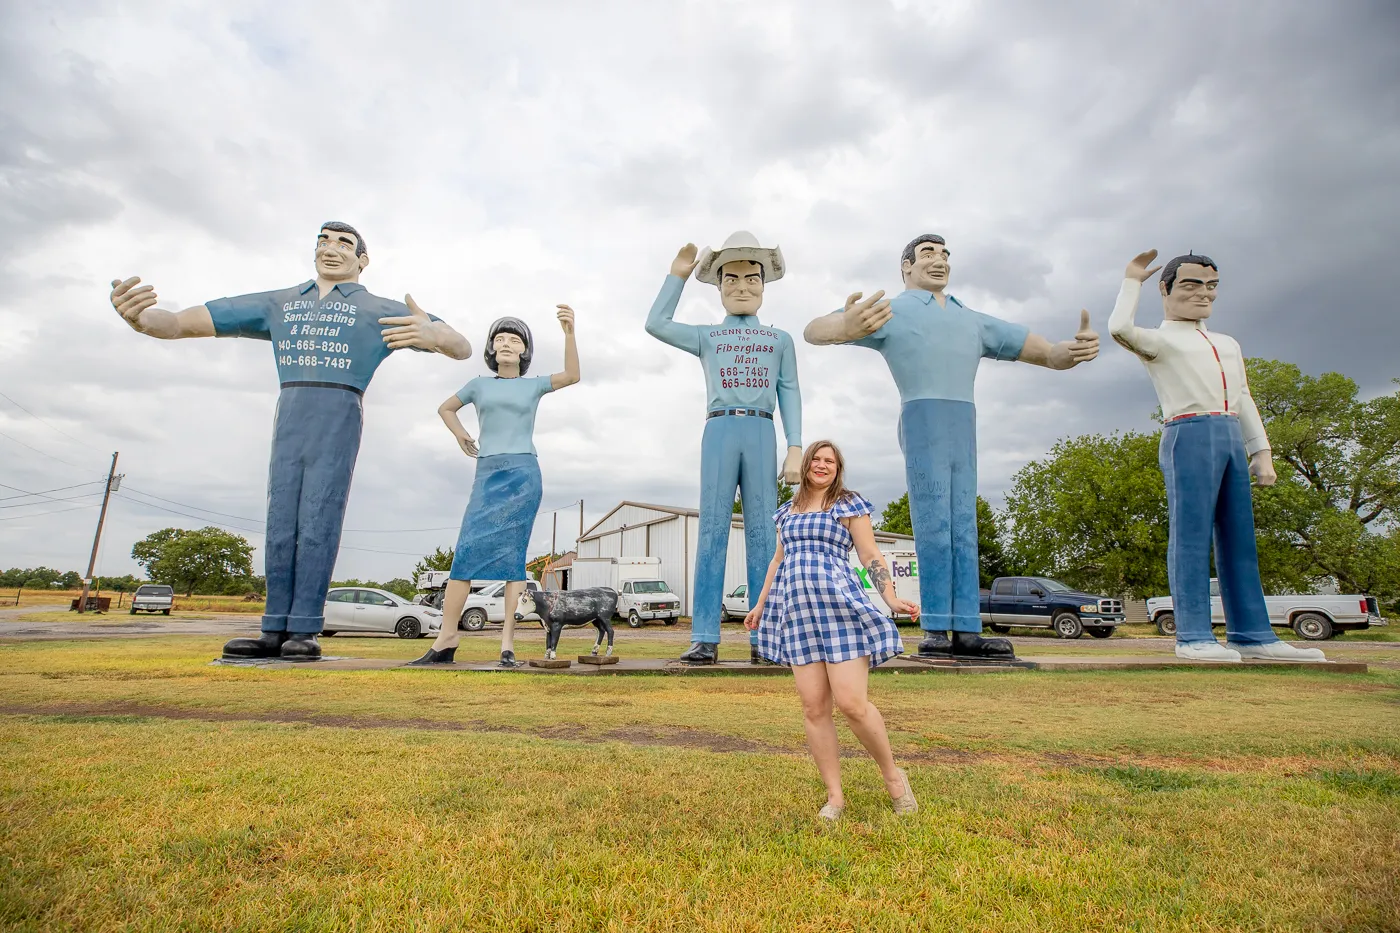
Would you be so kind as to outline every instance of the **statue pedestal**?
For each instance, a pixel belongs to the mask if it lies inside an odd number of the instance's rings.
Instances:
[[[615,656],[590,655],[577,655],[577,659],[581,664],[603,665],[618,664],[619,657]]]
[[[542,659],[529,659],[527,664],[531,667],[549,669],[563,669],[571,667],[572,662],[568,659],[559,658],[551,659],[540,658]]]

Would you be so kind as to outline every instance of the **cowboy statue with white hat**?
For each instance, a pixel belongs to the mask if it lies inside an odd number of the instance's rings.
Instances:
[[[785,266],[780,248],[763,248],[752,234],[741,230],[731,235],[717,252],[706,248],[698,257],[695,244],[682,246],[648,315],[646,332],[666,343],[699,357],[706,377],[707,413],[701,449],[700,525],[692,616],[692,645],[679,660],[694,664],[713,664],[717,661],[725,568],[736,486],[740,492],[744,523],[749,601],[762,590],[767,568],[777,548],[773,515],[777,508],[777,466],[774,412],[780,409],[787,445],[781,477],[790,484],[799,481],[801,457],[801,405],[794,342],[786,332],[757,322],[766,283],[783,277]],[[700,281],[717,286],[727,315],[720,324],[707,326],[676,323],[673,319],[684,285],[693,270]],[[750,634],[751,657],[758,661],[755,632]]]

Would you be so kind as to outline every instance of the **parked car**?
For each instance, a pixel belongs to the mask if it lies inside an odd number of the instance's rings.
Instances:
[[[1265,596],[1265,602],[1271,626],[1291,628],[1300,638],[1307,640],[1327,640],[1342,631],[1366,629],[1373,625],[1384,625],[1376,598],[1359,595],[1303,595]],[[1148,618],[1162,635],[1176,636],[1177,628],[1171,596],[1150,598],[1147,602]],[[1211,579],[1210,586],[1212,626],[1224,626],[1225,616],[1217,579]]]
[[[657,579],[626,580],[620,586],[616,614],[625,619],[630,627],[639,628],[648,620],[660,619],[667,626],[676,624],[680,616],[680,597],[671,590],[665,581]]]
[[[134,615],[138,612],[160,612],[168,616],[173,606],[173,589],[170,585],[144,584],[137,588],[133,594],[130,606],[130,614]]]
[[[1125,619],[1123,603],[1119,600],[1084,593],[1049,577],[1001,577],[994,580],[991,589],[981,591],[980,609],[982,622],[995,632],[1006,633],[1012,626],[1050,628],[1061,638],[1077,639],[1086,631],[1095,638],[1108,638]]]
[[[721,616],[722,621],[743,620],[751,609],[747,593],[747,584],[740,584],[734,591],[723,598]]]
[[[436,635],[441,627],[442,612],[427,606],[414,604],[384,590],[355,587],[340,587],[329,590],[325,607],[325,621],[322,635],[333,636],[342,632],[383,632],[396,634],[401,638],[417,638],[427,635]]]
[[[505,618],[505,582],[497,582],[472,591],[467,598],[459,626],[469,631],[481,631],[487,623],[503,623]],[[524,581],[530,594],[539,590],[539,584],[533,580]],[[541,621],[539,615],[532,610],[522,618],[529,621]],[[512,612],[517,611],[517,607],[512,607]]]

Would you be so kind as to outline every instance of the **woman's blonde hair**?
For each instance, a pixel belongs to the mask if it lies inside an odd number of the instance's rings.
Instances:
[[[822,497],[821,511],[828,510],[844,498],[853,493],[844,487],[844,458],[839,449],[831,440],[819,440],[810,444],[803,453],[799,485],[794,496],[794,507],[807,508],[818,490],[809,483],[809,473],[813,459],[821,449],[830,448],[836,460],[836,471],[831,483],[827,486]]]

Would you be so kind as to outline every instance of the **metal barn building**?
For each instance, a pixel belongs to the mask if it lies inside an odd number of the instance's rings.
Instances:
[[[586,531],[578,540],[577,558],[620,557],[656,557],[660,559],[660,576],[681,599],[683,615],[691,616],[695,557],[698,548],[699,514],[697,509],[623,501]],[[747,581],[746,556],[742,516],[735,514],[731,523],[723,591],[727,594]],[[875,539],[889,562],[896,556],[906,560],[913,555],[913,537],[876,530]]]

